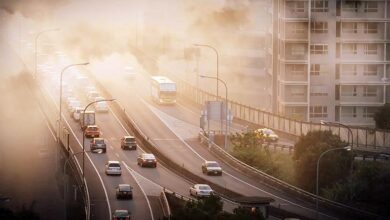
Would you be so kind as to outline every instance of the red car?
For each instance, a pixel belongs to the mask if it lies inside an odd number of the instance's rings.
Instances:
[[[84,132],[85,133],[85,137],[99,137],[100,135],[100,130],[98,126],[96,125],[88,125]]]

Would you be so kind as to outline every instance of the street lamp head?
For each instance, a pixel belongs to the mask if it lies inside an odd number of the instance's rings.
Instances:
[[[328,122],[324,120],[320,120],[320,124],[325,125],[328,123]]]
[[[91,63],[88,62],[84,62],[86,63],[80,63],[80,65],[89,65]]]
[[[207,78],[207,76],[203,75],[199,75],[199,77],[203,78]]]
[[[347,146],[343,148],[347,151],[351,151],[352,150],[351,146]]]

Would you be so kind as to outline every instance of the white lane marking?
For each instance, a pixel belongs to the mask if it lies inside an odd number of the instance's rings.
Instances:
[[[109,146],[111,150],[114,150],[113,146],[111,145]]]
[[[48,128],[50,132],[53,137],[53,138],[56,142],[58,141],[56,135],[55,137],[54,131],[50,128],[48,120],[47,121],[45,115],[40,107],[38,107],[39,111],[45,120],[46,127]]]
[[[141,190],[146,200],[150,211],[151,217],[152,220],[154,220],[154,218],[153,211],[151,207],[150,202],[145,192],[141,186],[141,185],[133,173],[131,172],[132,170],[131,168],[127,166],[127,164],[123,161],[121,161],[125,166],[129,172],[130,174],[133,178]]]
[[[165,139],[158,138],[154,138],[150,140],[157,141],[180,141],[180,139],[167,139],[169,138]]]
[[[120,158],[119,154],[117,153],[115,153],[116,157]]]
[[[109,211],[109,219],[111,219],[112,209],[111,211],[111,206],[109,200],[107,191],[103,181],[95,165],[92,160],[88,154],[86,154],[87,157],[91,163],[95,170],[98,176],[103,188],[105,195]],[[73,130],[66,119],[66,117],[62,114],[61,116],[64,120],[70,129],[70,130],[78,143],[81,149],[83,149],[83,147]],[[52,100],[54,104],[57,108],[58,109],[59,107],[54,100],[54,99],[51,94],[47,91],[46,87],[41,84],[41,88],[42,86],[44,88],[46,92]],[[88,194],[89,196],[89,193],[87,185],[87,181],[85,181]],[[78,161],[77,159],[76,161],[79,165],[80,170],[82,170]],[[84,136],[83,138],[85,138]]]
[[[302,206],[298,204],[285,199],[268,192],[261,189],[251,184],[244,181],[225,171],[222,172],[225,173],[238,181],[251,187],[264,193],[274,197],[290,204],[312,212],[316,212],[313,209]],[[196,155],[201,159],[205,161],[206,159],[204,158],[198,153],[188,144],[179,136],[178,136],[167,122],[157,114],[154,113],[166,126],[169,130],[179,138],[187,148],[188,148]],[[150,105],[148,103],[147,104],[145,100],[141,99],[142,102],[152,110],[152,112],[154,112]],[[323,215],[331,218],[335,218],[322,213],[321,214]]]
[[[138,172],[134,170],[130,167],[123,161],[122,162],[125,166],[126,168],[130,170],[130,171],[135,173],[139,175],[140,176],[141,176],[146,180],[152,184],[158,187],[165,188],[163,187],[157,183],[149,179],[142,175]]]

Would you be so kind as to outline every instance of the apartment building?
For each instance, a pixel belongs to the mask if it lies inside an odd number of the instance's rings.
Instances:
[[[353,125],[374,125],[373,115],[380,106],[390,102],[390,22],[390,3],[386,0],[354,0],[276,0],[268,2],[273,5],[268,11],[272,17],[273,27],[268,30],[267,45],[272,45],[268,50],[267,62],[268,74],[273,77],[273,110],[281,114],[299,119],[317,122],[321,120],[337,121]]]

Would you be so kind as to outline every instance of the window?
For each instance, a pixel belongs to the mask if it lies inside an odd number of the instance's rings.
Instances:
[[[311,54],[327,54],[328,52],[328,45],[324,44],[312,44],[314,45],[310,45],[310,50]]]
[[[351,33],[353,34],[357,33],[357,23],[355,22],[343,22],[342,25],[342,32],[345,33]]]
[[[295,55],[297,56],[304,55],[305,53],[305,46],[300,44],[295,44],[291,46],[291,55]]]
[[[313,118],[326,118],[327,116],[327,106],[310,106],[310,117]]]
[[[378,12],[378,2],[372,1],[368,1],[364,2],[364,12]]]
[[[371,44],[365,44],[364,51],[365,54],[368,55],[377,55],[378,51],[377,50],[378,45],[374,43],[369,43]]]
[[[312,12],[328,12],[328,0],[312,0],[311,5],[312,8],[311,9]]]
[[[304,75],[305,71],[305,65],[301,64],[293,64],[291,69],[291,73],[293,77],[300,77]]]
[[[372,107],[363,107],[363,117],[366,118],[373,118],[375,113],[376,113],[377,109],[378,108]]]
[[[364,33],[373,34],[377,34],[378,32],[378,23],[372,22],[367,22],[369,23],[364,23]]]
[[[305,12],[305,2],[301,1],[296,1],[295,3],[294,1],[293,8],[293,12],[301,12],[299,13]]]
[[[305,88],[303,87],[292,87],[291,90],[291,96],[296,97],[301,97],[305,95]]]
[[[369,65],[364,65],[364,70],[363,75],[368,76],[377,76],[378,74],[378,66],[374,64],[375,65],[370,64],[372,65],[367,64]]]
[[[357,96],[357,87],[355,86],[342,86],[341,89],[341,96]]]
[[[319,85],[313,85],[312,87],[311,85],[310,91],[311,89],[310,94],[312,96],[327,96],[328,94],[328,88],[327,86]]]
[[[310,74],[313,76],[317,76],[322,75],[327,73],[327,65],[323,64],[311,64],[310,69]]]
[[[357,44],[353,43],[347,43],[342,45],[342,54],[345,55],[356,55],[357,53]]]
[[[302,23],[298,23],[294,22],[296,23],[291,23],[292,29],[292,33],[295,34],[301,34],[305,33],[305,27],[306,25]]]
[[[327,33],[328,31],[328,23],[326,22],[312,22],[311,27],[312,28],[311,31],[313,33]]]
[[[358,4],[360,4],[356,1],[345,1],[345,2],[342,6],[342,10],[345,12],[358,12]]]
[[[341,110],[341,116],[344,117],[357,117],[357,113],[356,108],[355,106],[349,106],[347,107],[342,107]]]
[[[364,86],[363,89],[363,96],[366,97],[373,97],[377,96],[377,87],[375,86]]]
[[[356,76],[357,74],[357,66],[353,64],[346,64],[342,66],[342,75],[345,76]]]

